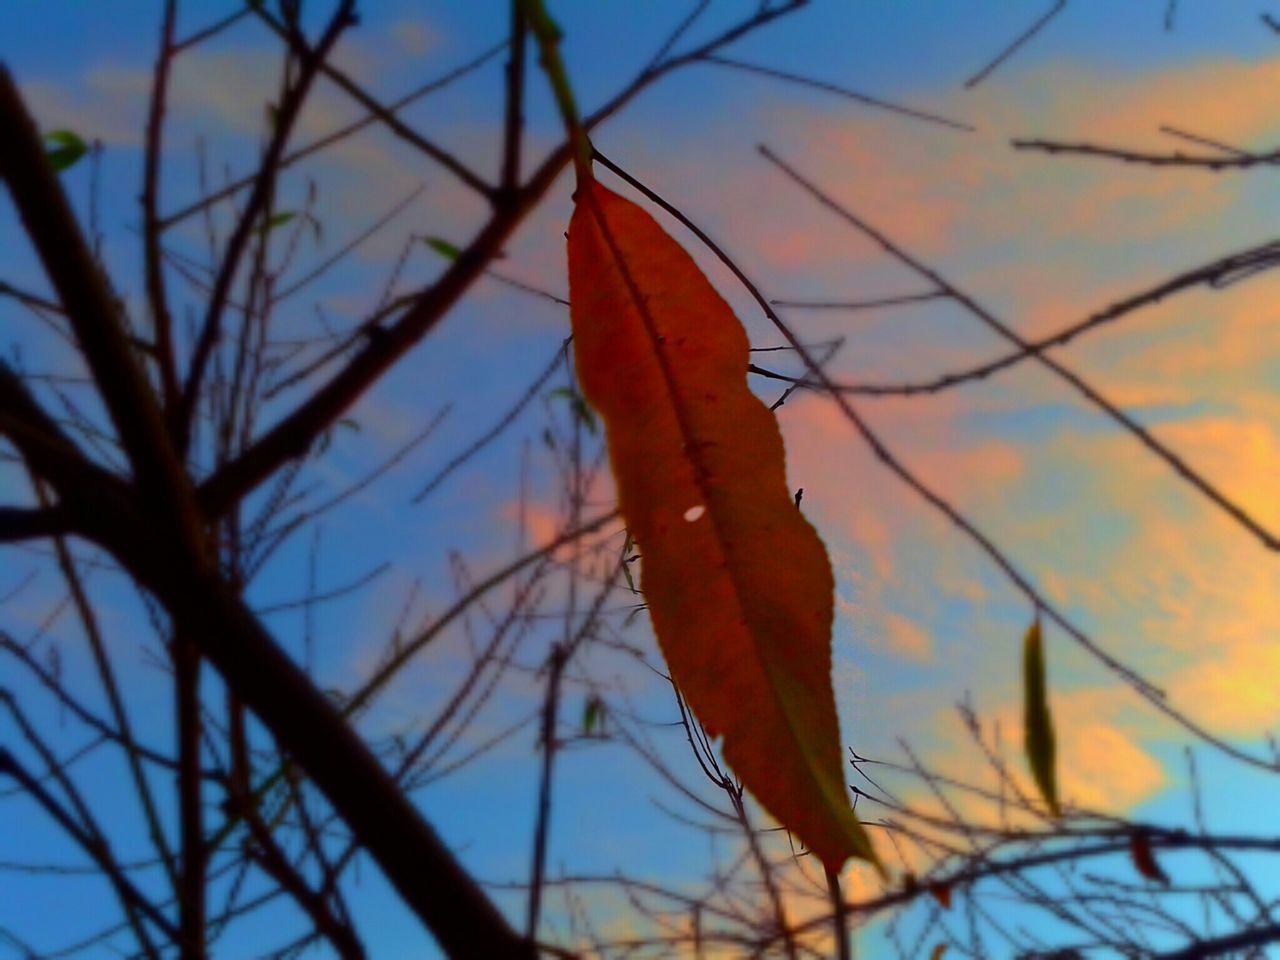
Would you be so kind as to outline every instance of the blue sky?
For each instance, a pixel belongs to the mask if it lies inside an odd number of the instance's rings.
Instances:
[[[970,92],[960,85],[1041,10],[1042,4],[821,3],[730,50],[732,55],[968,121],[972,135],[916,123],[835,96],[700,64],[663,81],[596,134],[598,148],[662,192],[722,242],[775,298],[872,298],[922,287],[773,171],[754,152],[763,140],[1029,336],[1048,332],[1181,269],[1273,236],[1278,204],[1263,175],[1149,171],[1012,151],[1010,137],[1043,134],[1166,151],[1180,145],[1157,129],[1167,123],[1245,147],[1270,147],[1280,124],[1270,107],[1275,37],[1256,20],[1265,4],[1178,3],[1175,30],[1164,30],[1164,4],[1074,3],[1008,64]],[[1280,713],[1272,682],[1280,581],[1266,553],[1060,383],[1026,364],[983,383],[920,400],[865,401],[866,414],[910,463],[995,536],[1051,596],[1109,650],[1146,670],[1209,729],[1255,750]],[[390,563],[366,591],[325,606],[313,642],[320,682],[344,689],[367,673],[415,581],[415,620],[440,610],[452,597],[450,550],[480,573],[512,558],[522,450],[530,449],[533,540],[552,530],[559,503],[542,426],[567,424],[563,407],[541,400],[498,442],[418,507],[407,504],[431,473],[504,412],[553,356],[569,324],[564,309],[485,279],[352,413],[361,430],[336,432],[330,454],[309,472],[321,494],[343,488],[449,408],[430,441],[322,525],[315,578],[323,590]],[[975,550],[880,469],[828,403],[801,396],[780,409],[792,477],[837,566],[835,684],[846,741],[864,754],[893,753],[900,735],[944,769],[973,767],[951,705],[970,692],[981,714],[1017,729],[1019,641],[1032,611]],[[1274,279],[1265,275],[1219,292],[1191,292],[1072,345],[1062,356],[1261,518],[1280,526],[1272,490],[1279,457]],[[111,271],[133,305],[142,282],[137,238],[140,138],[156,32],[156,4],[10,3],[0,13],[0,53],[45,129],[67,127],[104,143],[100,214]],[[484,212],[451,178],[379,131],[305,165],[282,189],[281,209],[302,203],[308,177],[318,184],[323,243],[303,236],[297,275],[421,186],[407,212],[282,313],[287,334],[314,330],[314,303],[335,323],[353,323],[376,302],[408,231],[464,242]],[[1185,824],[1187,805],[1180,736],[1053,629],[1048,634],[1067,798],[1090,807]],[[580,872],[626,870],[667,881],[700,876],[707,853],[654,804],[653,776],[624,751],[590,744],[562,755],[550,863]],[[166,151],[165,210],[196,197],[194,137],[207,136],[214,171],[249,171],[276,74],[270,38],[245,22],[179,64]],[[1003,353],[1000,342],[947,302],[873,313],[784,311],[805,339],[848,338],[830,370],[846,380],[922,379]],[[388,98],[461,63],[505,36],[505,3],[368,2],[337,62]],[[484,879],[519,879],[527,868],[536,754],[531,730],[419,797],[424,811]],[[670,2],[557,4],[569,73],[588,112],[642,67],[687,6]],[[501,57],[404,114],[488,176],[497,167]],[[93,881],[82,881],[74,919],[60,916],[71,881],[1,879],[0,922],[52,944],[112,913]],[[136,716],[165,738],[165,685],[140,653],[145,612],[107,571],[91,580],[108,614]],[[512,241],[499,267],[509,275],[564,294],[563,231],[571,209],[567,178]],[[437,698],[464,661],[466,637],[456,632],[394,686],[366,722],[376,734],[398,730]],[[365,869],[358,901],[376,957],[420,956],[421,933]],[[1248,830],[1265,780],[1205,757],[1210,819]],[[312,540],[299,538],[277,556],[250,590],[259,605],[290,600],[306,591]],[[0,328],[31,370],[66,369],[69,358],[13,304],[0,300]],[[596,651],[602,676],[620,670],[637,713],[666,723],[674,712],[666,686],[619,655]],[[128,846],[141,840],[117,767],[94,757],[82,768]],[[28,808],[19,835],[0,834],[0,859],[74,857]],[[0,200],[0,279],[43,290],[38,268]],[[30,635],[60,594],[48,572],[0,614],[14,636]],[[705,251],[694,251],[761,347],[778,337]],[[528,129],[534,155],[558,142],[559,122],[539,77],[532,75]],[[481,730],[495,730],[537,704],[536,685],[521,679],[482,715]],[[306,140],[359,113],[326,86],[300,124]],[[53,627],[67,673],[89,689],[89,668],[72,621]],[[179,36],[223,15],[229,3],[182,3]],[[717,2],[686,44],[710,35],[753,5]],[[284,644],[302,657],[303,616],[284,612],[267,620]],[[410,256],[405,276],[426,283],[445,265],[422,244]],[[224,947],[240,957],[279,915],[266,911]],[[36,562],[20,552],[0,552],[0,591]],[[0,482],[6,502],[26,498],[23,476],[6,464]],[[174,246],[198,256],[203,234],[194,223],[174,233]],[[65,178],[83,212],[90,169],[82,163]],[[680,739],[662,734],[661,754],[691,774]],[[625,636],[652,652],[643,616]],[[33,697],[32,711],[51,721],[57,712]]]

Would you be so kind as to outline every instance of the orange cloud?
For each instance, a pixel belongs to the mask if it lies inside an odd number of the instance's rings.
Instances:
[[[897,614],[887,613],[882,620],[884,629],[883,644],[889,651],[910,660],[922,662],[932,658],[932,645],[929,637],[917,624]],[[872,645],[879,645],[872,639]]]
[[[1083,688],[1049,692],[1055,727],[1059,794],[1064,803],[1088,810],[1119,814],[1153,797],[1166,783],[1166,774],[1156,759],[1141,746],[1130,707],[1132,696],[1121,687]],[[939,718],[950,732],[942,746],[923,755],[926,765],[968,783],[999,790],[995,774],[953,717]],[[1037,799],[1039,795],[1024,760],[1022,710],[1020,703],[980,714],[986,740],[991,743],[994,727],[998,724],[1005,766],[1024,794]],[[955,806],[975,823],[998,824],[1001,810],[996,802],[956,791],[952,798]]]

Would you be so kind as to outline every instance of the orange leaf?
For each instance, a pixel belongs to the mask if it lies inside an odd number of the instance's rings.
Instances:
[[[851,806],[842,775],[837,716],[830,678],[834,580],[824,545],[788,493],[782,439],[774,417],[747,388],[748,342],[742,326],[687,253],[639,206],[589,180],[580,183],[568,236],[570,298],[577,368],[582,390],[604,421],[622,515],[644,556],[642,586],[659,643],[677,684],[707,731],[724,736],[723,757],[763,806],[835,872],[852,855],[880,864]]]
[[[1140,874],[1147,879],[1152,880],[1167,886],[1171,881],[1155,859],[1149,836],[1145,831],[1137,830],[1129,836],[1129,848],[1132,862]]]

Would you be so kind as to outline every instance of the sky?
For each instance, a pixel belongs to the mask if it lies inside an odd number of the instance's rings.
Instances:
[[[1271,101],[1280,73],[1263,3],[1176,2],[1168,30],[1165,5],[1072,0],[1044,31],[973,88],[964,83],[1044,10],[1043,3],[820,2],[729,49],[726,54],[953,119],[971,130],[927,123],[824,91],[701,63],[663,80],[594,134],[595,146],[675,204],[722,244],[771,299],[858,301],[926,291],[930,286],[775,170],[756,150],[763,144],[1027,339],[1047,335],[1177,273],[1274,238],[1280,204],[1264,173],[1160,169],[1012,149],[1012,138],[1048,137],[1160,152],[1201,149],[1160,130],[1168,126],[1244,149],[1271,149],[1280,129]],[[915,398],[853,398],[899,459],[991,537],[1053,603],[1112,656],[1137,668],[1211,734],[1259,756],[1280,719],[1279,572],[1269,551],[1061,379],[1027,362],[974,383]],[[515,556],[522,451],[530,451],[528,538],[549,537],[562,509],[541,431],[549,421],[565,429],[565,410],[544,395],[492,446],[417,506],[410,499],[441,466],[502,415],[553,358],[569,328],[564,307],[487,278],[350,413],[360,429],[335,431],[330,455],[308,468],[319,495],[343,489],[444,414],[429,439],[324,522],[317,540],[294,541],[251,587],[250,602],[267,607],[380,570],[366,589],[323,607],[308,647],[321,683],[342,688],[371,671],[413,585],[418,619],[452,600],[451,550],[479,576]],[[798,392],[779,409],[791,483],[828,547],[837,577],[833,680],[846,744],[866,756],[899,756],[902,740],[935,769],[963,776],[976,762],[954,705],[965,699],[1012,744],[1020,742],[1020,643],[1034,610],[966,537],[882,467],[830,401]],[[1280,466],[1278,279],[1266,271],[1220,289],[1193,288],[1087,334],[1052,354],[1271,530],[1280,529],[1274,479]],[[0,52],[44,130],[69,129],[103,144],[98,212],[109,264],[128,303],[137,305],[142,276],[137,235],[141,148],[159,5],[53,1],[0,8]],[[315,327],[315,304],[336,325],[355,323],[378,299],[409,231],[463,244],[485,211],[455,180],[379,130],[304,163],[282,186],[281,210],[297,207],[314,181],[322,236],[302,235],[294,277],[411,195],[394,223],[292,301],[283,321],[300,334]],[[1189,814],[1186,738],[1055,625],[1045,626],[1064,799],[1090,809],[1183,825]],[[625,751],[589,745],[562,755],[549,862],[569,872],[628,871],[673,882],[705,868],[705,855],[653,802],[652,774]],[[195,138],[205,137],[213,180],[250,169],[278,66],[269,35],[246,21],[181,59],[175,71],[161,207],[173,211],[199,196]],[[842,340],[826,369],[840,383],[921,382],[1004,355],[1009,346],[951,300],[864,311],[778,307],[805,343]],[[369,2],[335,60],[370,90],[390,99],[505,39],[506,3]],[[535,747],[532,729],[417,798],[469,867],[486,880],[518,878],[527,870]],[[686,3],[551,3],[564,29],[565,63],[586,112],[604,102],[650,59]],[[498,169],[502,56],[403,114],[489,177]],[[77,918],[52,920],[72,880],[1,877],[0,923],[49,946],[111,914],[88,879]],[[92,576],[137,714],[165,730],[165,685],[141,651],[145,612],[107,570]],[[566,291],[563,234],[572,207],[567,176],[507,246],[501,272],[562,296]],[[386,693],[367,729],[393,733],[438,699],[466,659],[466,635],[456,630]],[[1275,782],[1198,745],[1209,823],[1240,830],[1255,824]],[[367,869],[358,904],[375,929],[374,957],[422,956],[421,933]],[[30,370],[72,372],[65,351],[12,302],[0,299],[3,346]],[[757,348],[781,339],[723,267],[665,214],[657,213],[733,305]],[[0,610],[0,627],[18,638],[34,635],[61,594],[47,570]],[[675,707],[661,680],[602,650],[595,669],[621,672],[636,712],[669,723]],[[0,201],[0,281],[47,289],[6,201]],[[21,832],[0,831],[0,860],[73,856],[29,808]],[[539,75],[530,71],[529,162],[559,142],[558,118]],[[299,124],[307,141],[360,114],[334,87],[322,84]],[[481,714],[473,737],[483,738],[537,702],[535,680]],[[73,621],[48,627],[69,677],[91,678]],[[101,762],[102,806],[129,835],[128,800],[109,761]],[[717,0],[683,44],[692,46],[753,6]],[[232,3],[191,0],[180,5],[179,36],[220,18]],[[304,617],[293,609],[266,618],[288,649],[303,657]],[[28,553],[0,551],[0,595],[39,565]],[[418,244],[403,269],[418,284],[439,274],[443,260]],[[238,957],[274,922],[268,909],[224,947]],[[26,502],[25,478],[7,463],[0,472],[3,502]],[[64,175],[79,210],[88,216],[89,164]],[[191,256],[202,253],[203,232],[193,220],[172,241]],[[659,750],[688,773],[691,760],[665,732]],[[643,615],[622,635],[653,653]],[[772,352],[756,362],[797,374],[797,361]],[[772,402],[780,385],[755,377],[751,386]],[[601,475],[590,500],[604,507],[612,489]],[[0,683],[26,683],[4,665]],[[37,716],[57,714],[31,695]]]

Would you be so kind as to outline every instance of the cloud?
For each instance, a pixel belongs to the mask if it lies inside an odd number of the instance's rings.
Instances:
[[[902,616],[892,613],[886,613],[883,619],[884,634],[882,644],[888,650],[909,660],[922,662],[932,658],[932,644],[927,634],[919,626]]]
[[[1229,645],[1225,650],[1207,649],[1199,662],[1175,675],[1168,685],[1173,701],[1207,723],[1215,733],[1252,738],[1280,729],[1280,691],[1274,679],[1280,674],[1280,649],[1273,631],[1267,635]]]
[[[1181,234],[1222,229],[1250,210],[1250,179],[1190,170],[1137,168],[1100,161],[1016,151],[1009,144],[1014,136],[1051,135],[1169,152],[1192,147],[1157,131],[1163,121],[1248,147],[1280,133],[1269,103],[1278,72],[1274,64],[1216,60],[1137,73],[1103,72],[1090,65],[1063,63],[1032,66],[1003,82],[956,94],[936,105],[941,112],[978,119],[979,132],[967,134],[928,127],[771,87],[750,116],[694,130],[682,152],[662,151],[635,133],[613,150],[729,247],[755,277],[787,286],[776,296],[818,292],[838,297],[872,296],[922,284],[894,266],[877,246],[818,204],[755,153],[756,143],[767,143],[834,198],[914,254],[985,289],[1003,290],[1004,282],[1034,277],[1069,304],[1084,289],[1103,286],[1130,275],[1129,265],[1144,255],[1134,245],[1147,244],[1167,256],[1171,243],[1197,244]],[[715,203],[689,189],[689,184],[706,182],[713,170]],[[1230,88],[1229,107],[1220,93]]]
[[[1155,757],[1142,745],[1139,720],[1133,711],[1133,696],[1121,687],[1054,689],[1051,683],[1050,702],[1055,727],[1059,794],[1064,803],[1087,810],[1120,815],[1149,799],[1167,784],[1167,775]],[[937,728],[943,732],[936,746],[923,752],[924,766],[962,782],[1000,793],[999,783],[994,771],[952,713],[938,718]],[[980,713],[984,740],[993,745],[999,729],[1000,758],[1021,792],[1037,801],[1040,795],[1029,773],[1023,750],[1022,704],[1007,704]],[[1009,812],[995,800],[953,789],[947,793],[955,808],[975,823],[995,825]],[[1018,814],[1017,822],[1029,827],[1035,821]],[[917,788],[923,805],[930,807],[924,788]],[[934,813],[946,813],[933,802]]]
[[[28,79],[22,83],[22,93],[42,130],[67,129],[74,131],[88,142],[97,140],[109,147],[138,147],[142,142],[150,84],[150,73],[112,66],[88,69],[78,89],[67,84]]]
[[[432,25],[414,19],[402,19],[392,24],[390,31],[393,40],[402,51],[412,56],[421,56],[437,45],[439,39]]]
[[[838,545],[851,544],[866,558],[880,583],[898,583],[903,576],[896,554],[902,542],[918,535],[934,541],[939,532],[927,507],[871,454],[849,421],[835,404],[808,393],[788,402],[780,414],[788,455],[788,477],[794,486],[805,486],[804,508],[812,513],[822,535]],[[882,438],[909,468],[961,506],[974,510],[1001,498],[1002,492],[1019,483],[1023,473],[1021,454],[1015,446],[995,438],[976,438],[962,426],[965,404],[955,393],[922,402],[886,402],[864,411]]]

